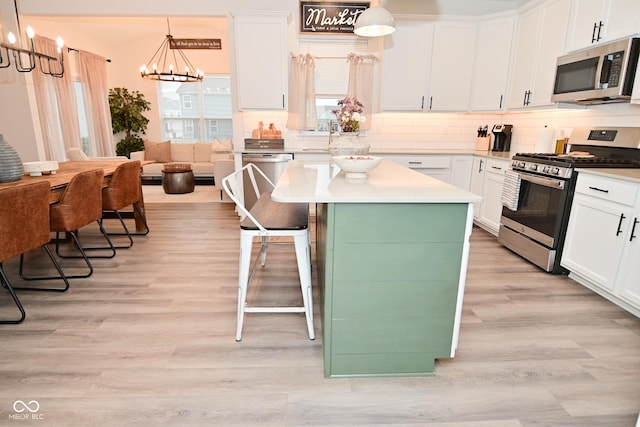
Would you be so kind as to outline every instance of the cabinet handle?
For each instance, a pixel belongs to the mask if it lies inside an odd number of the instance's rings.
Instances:
[[[601,39],[601,30],[603,26],[604,25],[602,21],[599,21],[599,23],[597,35],[596,41],[600,41]]]
[[[592,34],[592,40],[591,42],[593,43],[597,41],[596,38],[596,30],[598,26],[596,22],[594,22]]]
[[[589,186],[588,188],[592,190],[597,191],[604,193],[609,193],[609,190],[603,189],[601,189],[597,187]]]
[[[626,218],[623,213],[620,216],[618,227],[616,234],[616,236],[619,236],[622,232],[621,226],[623,219],[625,219]]]
[[[483,170],[482,166],[483,166],[484,161],[482,158],[479,163],[479,168],[478,172],[481,173]]]
[[[503,95],[500,96],[499,109],[502,109],[503,99]]]
[[[492,169],[498,170],[502,170],[502,167],[500,167],[492,166]]]
[[[282,106],[284,110],[285,107],[285,96],[283,93],[282,98]]]
[[[421,110],[424,110],[424,102],[425,98],[426,97],[422,96],[421,103]]]
[[[634,233],[635,233],[636,225],[640,222],[637,217],[635,219],[634,217],[634,222],[632,228],[631,235],[629,240],[630,242],[635,238],[637,238]]]
[[[429,108],[431,111],[433,102],[433,97],[431,95],[430,100]]]
[[[528,91],[525,91],[524,96],[523,102],[523,106],[526,106],[527,104],[527,99]]]
[[[420,161],[409,161],[408,164],[413,165],[422,165],[422,162]]]

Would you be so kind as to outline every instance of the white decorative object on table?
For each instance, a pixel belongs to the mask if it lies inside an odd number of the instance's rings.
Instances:
[[[376,157],[364,155],[365,156],[355,155],[345,155],[341,156],[332,156],[333,161],[345,172],[345,178],[367,179],[368,173],[377,167],[382,160],[382,157]]]
[[[35,161],[33,162],[29,162],[23,163],[25,173],[26,171],[31,176],[41,176],[45,173],[55,174],[59,168],[58,161]]]

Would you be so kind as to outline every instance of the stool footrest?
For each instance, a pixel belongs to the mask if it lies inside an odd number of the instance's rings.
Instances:
[[[305,307],[245,307],[244,310],[245,312],[256,313],[305,313]]]

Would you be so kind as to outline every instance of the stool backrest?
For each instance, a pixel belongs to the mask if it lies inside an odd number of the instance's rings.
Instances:
[[[50,238],[49,220],[50,186],[49,182],[38,182],[31,184],[7,188],[0,190],[0,262],[1,262],[41,246],[49,242]]]
[[[136,202],[140,199],[140,161],[133,161],[120,164],[116,169],[107,187],[103,189],[103,208],[106,210],[119,210]]]
[[[50,211],[51,230],[63,232],[77,230],[101,218],[102,216],[102,188],[104,181],[104,171],[101,169],[97,169],[79,173],[72,178],[66,188],[60,201],[56,204],[51,206]]]
[[[249,163],[239,170],[229,175],[222,180],[222,184],[225,191],[237,206],[240,219],[243,220],[248,217],[261,231],[266,232],[266,229],[253,217],[240,198],[244,199],[243,186],[244,179],[249,179],[252,185],[251,186],[258,200],[261,194],[256,180],[256,173],[262,176],[271,188],[275,188],[275,184],[253,163]]]

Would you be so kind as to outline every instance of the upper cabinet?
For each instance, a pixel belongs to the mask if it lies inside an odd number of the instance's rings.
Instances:
[[[238,109],[243,110],[261,109],[274,110],[285,110],[287,79],[287,15],[283,13],[234,13],[236,80],[236,88],[238,100]]]
[[[555,77],[555,69],[557,57],[563,54],[564,50],[565,33],[569,15],[570,0],[551,0],[538,6],[520,13],[517,20],[511,72],[508,108],[517,109],[548,106],[555,104],[551,100]]]
[[[470,107],[471,111],[502,111],[506,105],[506,93],[509,68],[509,62],[511,55],[511,44],[515,17],[504,17],[481,22],[478,25],[476,39],[475,56],[471,92]]]
[[[400,19],[396,20],[396,31],[385,39],[382,90],[382,111],[467,111],[469,107],[469,97],[473,71],[474,43],[476,27],[475,23],[453,21],[432,23],[424,21],[410,21]]]
[[[568,52],[580,49],[594,44],[610,41],[634,34],[640,31],[640,1],[636,0],[573,0],[567,36],[566,51]]]
[[[382,110],[391,111],[420,111],[424,109],[424,103],[428,93],[427,83],[432,54],[433,32],[433,24],[417,21],[398,20],[396,22],[396,31],[390,35],[385,37],[383,60],[383,72],[381,100],[382,104]]]

